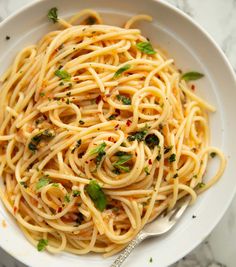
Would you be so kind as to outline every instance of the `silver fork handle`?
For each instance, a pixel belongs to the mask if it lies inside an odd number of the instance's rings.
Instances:
[[[138,234],[129,244],[121,253],[110,267],[120,267],[122,264],[131,253],[135,247],[143,241],[146,237],[145,233],[141,231]]]

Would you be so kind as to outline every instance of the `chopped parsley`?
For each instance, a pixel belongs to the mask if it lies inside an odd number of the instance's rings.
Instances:
[[[107,199],[106,196],[103,191],[99,184],[98,184],[96,180],[91,180],[90,182],[85,188],[86,191],[94,203],[95,206],[98,210],[103,211],[106,207],[107,203]]]
[[[82,125],[86,124],[85,123],[83,120],[79,120],[79,124]]]
[[[146,175],[150,175],[149,169],[147,165],[144,169],[144,170],[146,174]]]
[[[45,93],[44,92],[40,92],[39,96],[40,94],[40,97],[44,97],[45,95]]]
[[[52,186],[58,188],[59,187],[59,183],[53,183]]]
[[[168,160],[171,164],[173,162],[176,161],[176,154],[171,154]]]
[[[36,185],[36,190],[38,190],[47,185],[51,182],[51,180],[48,175],[43,175],[45,176],[42,176],[39,180]]]
[[[75,197],[79,196],[81,192],[78,190],[73,190],[72,193],[73,197]]]
[[[40,252],[45,250],[45,249],[48,244],[48,240],[44,239],[40,239],[37,245],[38,252],[39,250]]]
[[[31,150],[34,154],[37,151],[38,147],[37,147],[39,143],[43,140],[48,140],[56,136],[55,135],[55,134],[53,130],[47,129],[42,132],[38,134],[33,137],[32,137],[31,141],[28,145],[29,150]]]
[[[173,177],[174,179],[178,177],[178,174],[176,172]]]
[[[131,68],[131,65],[127,64],[117,70],[115,73],[113,77],[114,79],[120,77],[122,73],[126,71]]]
[[[161,160],[161,154],[160,154],[155,158],[159,161]]]
[[[156,54],[156,52],[153,48],[150,42],[140,42],[136,44],[136,47],[142,52],[146,54],[151,55]]]
[[[73,154],[74,153],[76,149],[80,147],[82,141],[80,140],[82,139],[78,140],[75,146],[72,150],[71,153]]]
[[[153,262],[153,258],[151,257],[150,256],[149,262],[152,263]]]
[[[112,165],[116,168],[115,169],[121,170],[125,172],[129,172],[130,171],[130,167],[128,166],[123,166],[123,164],[129,161],[132,157],[132,155],[121,151],[120,151],[116,153],[116,155],[118,158],[118,160]]]
[[[164,152],[164,154],[166,154],[172,150],[173,146],[168,146],[170,147],[165,147]]]
[[[107,120],[113,120],[117,117],[115,116],[117,115],[113,114],[107,118],[109,119]]]
[[[68,203],[70,202],[70,198],[69,194],[66,194],[64,198],[64,201]]]
[[[57,15],[58,9],[55,7],[51,8],[48,12],[48,16],[47,14],[49,20],[50,20],[54,23],[56,23],[58,20],[58,13]]]
[[[131,99],[130,98],[123,95],[118,95],[115,97],[125,105],[131,105]]]
[[[181,78],[186,81],[198,80],[199,79],[205,76],[204,75],[204,74],[197,72],[188,72],[184,74],[183,74]]]
[[[205,183],[201,182],[199,183],[198,183],[196,187],[198,188],[196,189],[203,188],[205,185]]]
[[[85,24],[90,25],[92,25],[96,23],[97,21],[95,17],[91,16],[90,16],[85,20]]]
[[[106,145],[106,143],[104,142],[92,150],[90,151],[89,155],[92,155],[97,154],[96,159],[95,157],[95,162],[98,167],[100,163],[101,163],[102,159],[106,154],[105,150],[104,152]]]
[[[210,154],[211,158],[214,158],[216,156],[216,152],[211,152]]]
[[[130,133],[128,137],[128,141],[132,141],[137,140],[139,142],[144,141],[145,137],[147,134],[148,130],[148,126],[146,126],[139,131]]]
[[[25,181],[21,181],[20,184],[25,188],[27,188],[28,187],[26,182]]]
[[[64,81],[70,81],[71,77],[71,76],[67,71],[62,69],[59,69],[55,71],[55,75]]]
[[[158,137],[154,134],[150,134],[145,137],[145,142],[149,148],[153,149],[155,146],[158,146],[160,141]]]

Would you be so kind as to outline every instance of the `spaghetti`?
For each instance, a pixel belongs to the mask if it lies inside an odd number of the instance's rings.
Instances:
[[[225,157],[218,148],[209,146],[209,132],[207,112],[214,111],[214,107],[202,100],[191,91],[180,72],[175,68],[173,59],[168,59],[161,51],[154,49],[149,41],[141,35],[140,30],[131,28],[138,19],[152,20],[149,16],[139,15],[128,21],[124,28],[103,25],[99,14],[90,10],[84,10],[67,21],[57,17],[57,11],[54,7],[49,14],[49,18],[58,23],[61,28],[44,36],[38,44],[24,48],[17,56],[12,65],[1,78],[0,103],[0,174],[3,182],[0,193],[1,198],[7,209],[14,217],[28,240],[41,251],[45,249],[52,253],[67,251],[77,254],[85,254],[92,251],[109,256],[118,252],[130,242],[146,223],[150,222],[166,209],[171,210],[182,196],[190,195],[193,203],[199,194],[214,184],[221,176],[225,167]],[[203,183],[203,177],[210,156],[218,156],[220,164],[215,176],[209,182]],[[74,25],[80,20],[80,25]]]

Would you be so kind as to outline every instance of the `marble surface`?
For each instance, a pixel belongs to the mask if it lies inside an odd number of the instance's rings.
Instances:
[[[230,61],[236,72],[236,0],[168,0],[168,2],[176,6],[195,19],[201,26],[208,31],[221,47]],[[236,267],[236,248],[235,244],[236,236],[236,196],[228,210],[221,221],[211,234],[201,245],[180,261],[171,267],[215,267],[219,266]],[[0,0],[0,20],[2,20],[10,14],[24,5],[32,1],[38,1],[36,0]],[[0,250],[0,266],[5,267],[23,267],[23,265],[17,262],[2,250]]]

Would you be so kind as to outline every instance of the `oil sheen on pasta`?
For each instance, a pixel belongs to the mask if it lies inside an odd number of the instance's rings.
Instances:
[[[149,51],[139,47],[148,42],[134,24],[138,19],[152,20],[149,16],[141,15],[131,18],[123,28],[104,25],[99,14],[91,10],[84,10],[67,21],[59,18],[55,30],[44,36],[37,44],[26,47],[17,55],[12,65],[1,78],[0,92],[0,173],[2,184],[0,193],[1,198],[9,212],[13,215],[28,240],[40,250],[46,248],[49,252],[56,253],[67,251],[77,254],[85,254],[92,251],[109,256],[121,250],[131,241],[144,225],[155,218],[166,209],[171,210],[179,199],[190,194],[193,203],[199,194],[214,184],[222,174],[225,166],[225,157],[219,149],[209,146],[209,130],[207,112],[213,112],[215,108],[195,95],[183,79],[180,72],[174,67],[173,60],[168,58],[157,49]],[[211,155],[217,155],[219,166],[214,177],[204,183],[203,176]]]

